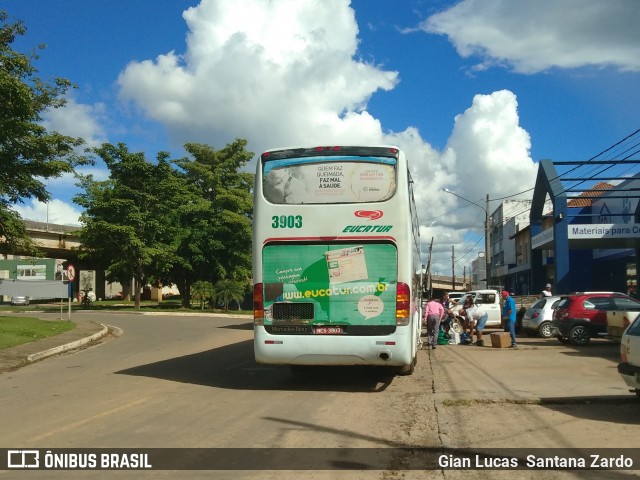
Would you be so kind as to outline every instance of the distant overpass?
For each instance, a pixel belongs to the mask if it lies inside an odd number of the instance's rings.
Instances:
[[[465,281],[467,287],[468,287],[471,281],[470,275],[465,278],[461,276],[455,276],[455,289],[454,286],[454,280],[451,276],[439,275],[431,275],[432,288],[435,292],[436,290],[453,291],[464,291],[469,289],[469,288],[465,288]]]
[[[43,252],[45,258],[62,259],[66,261],[65,264],[74,264],[77,274],[73,284],[73,289],[74,295],[84,287],[80,285],[80,276],[82,271],[92,271],[94,290],[98,298],[105,298],[105,275],[104,271],[97,269],[91,261],[78,259],[78,253],[81,243],[78,235],[81,228],[77,226],[69,226],[28,220],[24,220],[28,236],[34,241]]]
[[[47,258],[55,258],[73,260],[77,260],[77,251],[81,244],[78,235],[80,227],[60,225],[49,223],[26,220],[24,220],[28,236],[42,249]]]

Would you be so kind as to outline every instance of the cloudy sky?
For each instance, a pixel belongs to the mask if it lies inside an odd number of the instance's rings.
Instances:
[[[441,190],[445,187],[482,206],[489,193],[492,211],[503,197],[529,199],[540,159],[587,160],[637,129],[640,104],[640,3],[636,0],[481,0],[173,0],[159,3],[154,0],[113,0],[88,4],[86,0],[4,0],[0,7],[27,25],[27,35],[14,43],[14,49],[25,52],[38,44],[47,45],[36,64],[42,78],[65,77],[77,85],[65,107],[45,115],[49,128],[86,139],[89,145],[121,142],[153,159],[160,150],[182,157],[185,142],[203,142],[220,149],[235,138],[246,138],[256,155],[269,148],[293,145],[340,144],[396,144],[407,152],[416,181],[424,251],[433,237],[433,273],[451,274],[451,245],[455,250],[457,276],[484,247],[484,211]],[[62,224],[76,224],[80,209],[70,201],[76,190],[72,177],[49,180],[53,200],[47,206],[29,201],[16,207],[25,218]],[[102,164],[91,169],[97,179],[107,175]]]

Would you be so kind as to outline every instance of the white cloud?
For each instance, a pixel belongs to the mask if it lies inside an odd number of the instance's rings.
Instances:
[[[479,56],[485,58],[484,62],[475,68],[483,69],[495,63],[505,63],[511,65],[517,72],[534,73],[555,67],[564,68],[575,68],[587,66],[605,67],[612,66],[624,71],[640,71],[640,10],[637,0],[565,0],[561,2],[541,2],[537,0],[521,0],[515,3],[510,0],[463,0],[452,7],[429,18],[419,27],[427,32],[447,35],[462,57]]]
[[[69,204],[57,199],[52,200],[48,203],[44,203],[32,199],[29,204],[17,204],[12,207],[21,215],[23,219],[49,223],[52,224],[78,226],[80,225],[79,219],[81,212]]]
[[[516,96],[507,89],[487,95],[476,95],[470,108],[460,115],[456,116],[454,128],[443,155],[446,160],[455,164],[457,176],[456,181],[464,188],[467,195],[484,197],[488,184],[497,195],[512,194],[533,187],[537,170],[529,155],[531,144],[529,134],[519,126]]]
[[[105,117],[105,105],[100,103],[92,105],[77,103],[73,97],[68,97],[66,105],[62,108],[53,108],[48,110],[43,113],[43,124],[47,130],[56,131],[69,136],[83,138],[86,143],[83,147],[95,147],[107,141],[105,132],[99,121]]]
[[[470,108],[455,118],[454,128],[444,151],[432,157],[429,161],[417,164],[415,174],[420,192],[416,197],[423,227],[421,233],[424,243],[434,237],[434,253],[439,259],[434,268],[438,267],[443,274],[450,271],[451,244],[455,247],[459,259],[465,254],[464,264],[469,265],[471,260],[477,256],[477,251],[484,251],[484,242],[481,238],[484,231],[486,196],[489,192],[494,199],[526,191],[534,186],[538,167],[529,156],[531,144],[529,134],[519,126],[516,97],[512,92],[504,90],[487,95],[476,95]],[[476,205],[471,204],[451,194],[441,191],[447,188]],[[499,205],[496,201],[489,205],[489,215]],[[530,192],[523,196],[530,197]]]
[[[376,91],[393,89],[397,81],[397,74],[356,59],[358,29],[353,12],[347,0],[312,1],[284,0],[271,2],[250,0],[223,2],[205,0],[183,13],[189,29],[187,52],[182,56],[172,52],[157,57],[154,61],[131,62],[119,77],[121,98],[135,102],[148,116],[165,124],[175,142],[198,141],[220,146],[237,137],[248,138],[256,151],[284,145],[318,143],[340,139],[370,139],[372,132],[379,137],[381,128],[379,122],[365,111],[367,101]]]
[[[43,113],[43,126],[50,131],[56,131],[64,135],[83,138],[85,142],[78,153],[84,153],[84,149],[88,147],[96,147],[108,141],[103,125],[107,117],[107,110],[105,105],[101,103],[91,105],[78,103],[74,97],[68,97],[65,106],[61,108],[49,109]],[[77,181],[73,173],[67,173],[60,176],[47,179],[40,179],[47,187],[52,199],[48,204],[31,200],[31,205],[16,205],[15,209],[26,219],[47,222],[47,208],[49,223],[66,225],[79,225],[78,218],[80,214],[76,206],[70,203],[71,197],[78,192],[76,185]],[[97,180],[106,180],[109,176],[109,171],[99,163],[98,165],[77,167],[77,172],[85,175],[90,174]]]
[[[136,105],[145,115],[163,124],[174,142],[198,141],[220,148],[238,136],[250,140],[249,148],[258,153],[268,148],[296,145],[331,144],[393,144],[403,148],[411,162],[425,248],[434,235],[434,271],[449,272],[451,244],[460,252],[468,251],[466,265],[483,247],[483,216],[477,207],[464,208],[456,198],[441,191],[445,186],[474,201],[483,198],[489,190],[494,195],[509,195],[533,186],[535,167],[529,156],[530,142],[528,134],[520,127],[515,95],[507,91],[475,96],[471,107],[456,118],[451,137],[444,152],[437,152],[411,125],[401,132],[389,132],[366,109],[369,98],[374,94],[393,89],[398,81],[398,74],[358,59],[358,28],[348,0],[300,0],[215,2],[203,0],[199,6],[188,9],[183,15],[189,28],[187,51],[182,55],[172,52],[160,55],[156,59],[130,63],[118,78],[121,98]],[[456,214],[446,213],[458,209]]]

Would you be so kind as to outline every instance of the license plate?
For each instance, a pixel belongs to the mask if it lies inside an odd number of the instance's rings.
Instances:
[[[331,327],[317,327],[314,329],[314,333],[320,335],[336,335],[343,334],[343,328],[340,326],[333,326]]]

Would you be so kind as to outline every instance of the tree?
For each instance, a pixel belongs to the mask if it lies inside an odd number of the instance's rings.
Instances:
[[[54,79],[52,83],[46,83],[36,76],[37,71],[32,62],[39,57],[34,53],[27,55],[16,52],[10,47],[17,36],[27,33],[23,22],[9,23],[7,13],[0,10],[0,193],[0,253],[34,253],[34,245],[29,239],[21,219],[12,206],[30,197],[46,203],[50,196],[43,181],[73,171],[73,166],[86,160],[74,154],[74,149],[83,144],[83,140],[62,135],[56,132],[48,132],[41,122],[43,112],[51,108],[62,108],[66,102],[64,95],[71,86],[69,81],[59,78]]]
[[[127,284],[134,279],[135,305],[140,308],[140,289],[149,282],[153,283],[168,274],[179,259],[175,253],[183,235],[179,219],[181,215],[189,215],[192,209],[198,209],[199,200],[184,176],[177,173],[170,163],[166,152],[158,153],[156,163],[147,162],[143,153],[130,153],[125,144],[105,144],[93,150],[104,162],[110,171],[110,178],[105,181],[94,181],[90,175],[80,181],[85,192],[75,196],[74,201],[85,208],[81,218],[82,228],[79,234],[82,244],[80,258],[90,259],[107,272],[107,279]]]
[[[169,278],[180,290],[184,307],[188,307],[191,285],[198,280],[207,280],[213,283],[226,278],[246,283],[251,275],[251,249],[252,233],[251,229],[253,174],[239,171],[253,158],[253,153],[245,150],[247,140],[237,139],[220,150],[216,150],[209,145],[190,143],[184,146],[192,158],[179,159],[174,162],[205,203],[180,216],[184,234],[177,251],[180,261],[176,262]]]
[[[209,301],[213,297],[214,291],[213,286],[210,282],[201,280],[195,282],[192,286],[191,291],[191,295],[193,299],[200,299],[201,310],[204,310],[205,300]]]
[[[224,279],[217,281],[213,288],[213,297],[216,302],[223,302],[226,312],[228,309],[229,303],[235,300],[239,307],[241,304],[248,287],[248,283],[229,279]]]
[[[245,150],[246,140],[237,140],[220,151],[202,144],[188,144],[184,147],[194,157],[169,161],[167,152],[158,154],[155,164],[148,162],[142,153],[131,153],[123,143],[116,146],[105,144],[93,151],[105,162],[111,173],[108,181],[96,182],[89,176],[82,178],[83,193],[73,199],[85,209],[81,217],[83,225],[80,236],[83,247],[79,257],[92,259],[98,267],[107,271],[107,280],[127,283],[132,277],[135,281],[136,303],[139,307],[139,289],[145,284],[176,284],[181,294],[183,306],[190,306],[192,284],[199,280],[214,282],[224,278],[245,282],[251,277],[251,224],[253,175],[238,171],[253,155]]]
[[[25,223],[18,213],[4,205],[2,199],[0,199],[0,254],[8,254],[19,253],[30,256],[40,256],[41,252],[37,246],[28,235]]]

